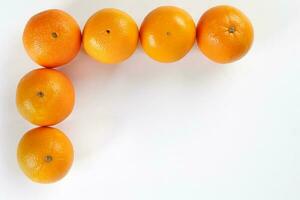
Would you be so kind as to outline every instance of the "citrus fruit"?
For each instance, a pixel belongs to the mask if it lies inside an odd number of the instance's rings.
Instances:
[[[20,81],[17,88],[16,95],[16,101],[17,107],[21,115],[26,119],[32,123],[36,125],[43,126],[47,126],[56,124],[60,122],[66,118],[71,112],[73,108],[75,96],[73,87],[71,82],[63,73],[53,69],[47,69],[37,69],[30,72],[25,75]]]
[[[64,133],[59,130],[55,128],[45,127],[41,127],[30,130],[26,133],[22,138],[19,143],[17,151],[17,159],[20,167],[27,177],[28,177],[33,181],[40,183],[51,183],[59,180],[65,176],[69,170],[72,164],[73,160],[73,149],[72,145],[70,141]]]
[[[218,6],[210,9],[203,14],[198,23],[197,28],[197,42],[200,49],[209,59],[218,63],[229,63],[237,60],[244,56],[247,53],[251,46],[253,41],[253,28],[251,23],[249,19],[239,10],[233,7],[229,6]]]
[[[101,10],[97,12],[89,18],[85,25],[83,33],[83,46],[87,54],[96,60],[103,63],[109,64],[113,64],[118,63],[123,61],[132,55],[136,48],[138,43],[138,28],[135,22],[129,15],[124,12],[117,9],[110,8],[106,8]]]
[[[23,34],[23,42],[25,49],[30,57],[38,64],[45,67],[51,68],[66,64],[72,60],[76,56],[80,49],[81,43],[81,32],[79,26],[72,16],[63,11],[55,9],[47,10],[39,13],[30,18],[25,27]]]
[[[173,62],[178,60],[185,56],[189,51],[192,47],[195,41],[195,25],[193,20],[191,16],[184,10],[180,8],[172,6],[163,6],[155,9],[148,14],[143,21],[140,31],[141,44],[146,54],[155,60],[162,62]]]

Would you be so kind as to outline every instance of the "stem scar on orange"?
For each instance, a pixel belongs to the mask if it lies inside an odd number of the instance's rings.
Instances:
[[[228,63],[233,62],[243,57],[249,50],[252,44],[254,35],[252,25],[250,21],[241,11],[236,8],[229,6],[217,6],[210,9],[203,14],[198,23],[197,28],[197,40],[198,46],[205,56],[206,56],[211,60],[218,63]]]
[[[191,16],[184,10],[180,8],[172,6],[162,6],[155,9],[148,14],[145,18],[141,26],[140,31],[141,44],[146,54],[153,59],[160,62],[174,62],[180,59],[186,55],[195,43],[195,24]]]
[[[80,49],[81,43],[81,32],[79,26],[72,16],[63,11],[55,9],[47,10],[39,13],[30,18],[25,27],[23,34],[23,42],[25,49],[30,57],[38,64],[45,67],[50,68],[57,67],[66,64],[72,60],[76,56]]]
[[[17,88],[16,95],[16,101],[17,107],[21,115],[26,119],[32,123],[36,125],[43,126],[47,126],[56,124],[62,121],[72,112],[74,104],[75,98],[75,94],[73,86],[71,82],[63,73],[53,69],[36,69],[26,74],[20,81]]]
[[[31,130],[26,133],[22,138],[19,143],[17,151],[17,159],[20,167],[26,176],[35,182],[42,183],[51,183],[59,180],[65,176],[69,170],[72,164],[73,160],[73,148],[71,143],[67,136],[62,132],[56,128],[44,127],[40,127]]]
[[[127,59],[133,54],[137,47],[139,36],[138,32],[138,28],[134,20],[126,13],[120,10],[111,8],[107,8],[101,10],[97,12],[89,18],[85,25],[83,33],[83,46],[87,54],[96,60],[102,63],[111,64],[119,63]]]

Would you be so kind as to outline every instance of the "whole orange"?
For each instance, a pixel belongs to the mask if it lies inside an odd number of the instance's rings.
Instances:
[[[117,9],[110,8],[106,8],[99,11],[90,17],[85,25],[83,33],[83,46],[87,54],[98,61],[103,63],[112,64],[121,62],[131,56],[136,49],[138,42],[138,28],[135,22],[129,15],[124,12]]]
[[[71,82],[63,73],[53,69],[36,69],[26,74],[20,81],[17,88],[16,97],[16,101],[17,107],[21,115],[26,119],[32,123],[36,125],[43,126],[47,126],[56,124],[62,121],[70,114],[73,109],[75,96],[73,87]]]
[[[26,50],[29,56],[38,64],[47,68],[51,68],[63,65],[69,62],[76,56],[80,49],[81,43],[81,33],[80,28],[76,21],[70,15],[63,11],[55,9],[47,10],[39,13],[30,18],[26,25],[23,35],[23,43]]]
[[[148,55],[155,60],[162,62],[173,62],[178,60],[185,56],[189,51],[192,47],[195,41],[195,25],[193,20],[191,16],[184,10],[180,8],[172,6],[163,6],[155,9],[148,14],[145,18],[141,26],[140,33],[141,43],[144,50]]]
[[[198,22],[197,29],[197,42],[199,47],[204,54],[210,59],[218,63],[229,63],[237,60],[244,56],[247,53],[251,46],[253,41],[253,28],[251,23],[249,19],[239,10],[233,7],[229,6],[218,6],[212,8],[205,12]]]
[[[72,164],[73,160],[73,148],[71,143],[67,136],[62,132],[56,128],[44,127],[40,127],[31,130],[26,133],[22,138],[19,143],[17,151],[17,159],[20,167],[27,177],[28,177],[33,181],[40,183],[51,183],[59,180],[65,176],[69,170]]]

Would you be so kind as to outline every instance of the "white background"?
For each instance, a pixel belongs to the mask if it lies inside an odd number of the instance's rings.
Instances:
[[[0,23],[0,109],[0,200],[95,199],[116,200],[300,200],[300,35],[300,2],[296,0],[259,0],[245,1],[179,0],[175,1],[151,0],[112,1],[92,0],[5,1],[1,0]],[[69,136],[75,148],[75,158],[72,169],[64,179],[54,184],[44,185],[33,183],[23,175],[16,162],[16,148],[19,140],[25,132],[34,127],[19,116],[15,106],[15,89],[20,78],[29,71],[38,67],[24,52],[21,39],[23,29],[27,20],[37,12],[51,8],[57,8],[65,10],[75,17],[82,27],[89,16],[99,9],[106,7],[116,7],[128,12],[139,24],[148,12],[158,6],[167,4],[180,6],[188,11],[196,22],[206,9],[219,4],[231,4],[243,10],[252,21],[255,29],[255,41],[253,47],[247,56],[235,63],[227,65],[218,65],[209,61],[194,47],[188,55],[178,62],[171,64],[160,64],[147,57],[139,47],[133,56],[125,62],[114,66],[97,63],[81,52],[72,63],[59,69],[66,73],[73,81],[77,94],[76,107],[69,118],[57,126]]]

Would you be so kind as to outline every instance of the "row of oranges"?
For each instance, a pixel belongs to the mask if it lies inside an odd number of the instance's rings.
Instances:
[[[68,63],[75,57],[80,49],[81,41],[87,54],[98,61],[111,64],[123,61],[131,56],[135,50],[140,38],[143,49],[151,58],[161,62],[174,62],[185,56],[192,47],[196,39],[199,47],[206,56],[217,63],[227,63],[235,61],[245,55],[251,46],[253,38],[253,28],[247,17],[238,9],[228,6],[218,6],[210,9],[201,17],[196,27],[190,15],[183,9],[171,6],[163,6],[152,11],[146,16],[139,30],[133,19],[127,14],[122,11],[110,8],[101,10],[90,17],[85,26],[82,35],[78,24],[70,15],[60,10],[47,10],[32,17],[26,25],[23,35],[23,43],[28,54],[36,63],[49,69],[36,69],[25,75],[19,82],[16,94],[16,101],[19,112],[26,119],[32,123],[41,127],[31,130],[24,135],[19,144],[17,154],[19,165],[23,171],[31,180],[42,183],[54,182],[65,176],[73,163],[73,147],[66,135],[58,129],[49,127],[63,121],[73,110],[75,99],[75,92],[71,81],[61,72],[50,68],[57,67]]]
[[[112,64],[121,62],[130,57],[136,49],[139,40],[139,36],[143,48],[147,55],[156,60],[162,62],[173,62],[178,60],[185,56],[192,47],[196,38],[198,46],[205,55],[212,60],[219,63],[228,63],[237,60],[247,53],[253,41],[253,30],[250,20],[239,10],[230,6],[217,6],[206,11],[200,19],[196,28],[193,18],[183,9],[171,6],[164,6],[151,11],[145,18],[139,30],[137,25],[133,19],[126,13],[117,9],[112,8],[100,10],[90,17],[84,27],[82,38],[83,46],[87,54],[100,62]],[[71,16],[64,12],[59,10],[49,10],[40,13],[32,17],[27,24],[23,36],[23,41],[28,54],[36,63],[45,67],[51,68],[63,65],[67,63],[73,59],[79,51],[81,44],[81,32],[78,24]]]
[[[58,123],[65,119],[73,110],[75,99],[75,93],[72,83],[67,76],[58,70],[50,69],[36,69],[26,74],[20,81],[17,88],[16,97],[16,102],[19,113],[27,120],[36,125],[41,126],[27,132],[22,138],[19,143],[17,151],[17,157],[21,170],[32,180],[41,183],[49,183],[54,182],[64,177],[72,165],[74,154],[72,144],[68,138],[63,132],[56,128],[47,127]]]

